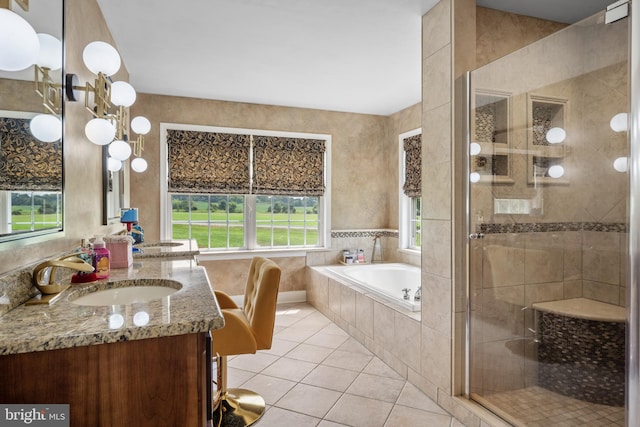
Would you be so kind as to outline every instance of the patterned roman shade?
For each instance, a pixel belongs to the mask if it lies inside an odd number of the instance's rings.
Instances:
[[[0,117],[0,190],[9,191],[62,191],[62,141],[50,142],[42,142],[33,137],[29,129],[30,119]]]
[[[403,190],[406,196],[412,198],[417,197],[421,197],[421,134],[412,136],[403,139],[403,148],[405,152],[405,181],[403,185]]]
[[[253,193],[265,195],[312,196],[322,196],[324,192],[324,168],[325,140],[267,136],[253,136]]]
[[[249,172],[250,135],[246,135],[169,129],[167,133],[168,155],[168,188],[169,192],[186,193],[248,194],[250,189]]]

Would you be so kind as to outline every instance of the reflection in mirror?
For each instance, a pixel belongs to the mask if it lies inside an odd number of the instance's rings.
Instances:
[[[121,161],[117,166],[109,162],[113,159],[108,156],[108,146],[103,146],[103,225],[107,225],[120,220],[120,208],[125,207],[125,169]]]
[[[63,49],[63,0],[31,0],[24,5],[9,1],[10,11],[26,20],[33,28],[38,36],[39,53],[34,64],[17,71],[0,71],[0,243],[39,235],[61,232],[63,227],[63,180],[62,103],[61,96]],[[38,122],[45,123],[45,127],[38,127]]]

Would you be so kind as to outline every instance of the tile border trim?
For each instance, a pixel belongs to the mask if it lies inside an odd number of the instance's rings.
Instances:
[[[483,223],[476,226],[476,232],[486,234],[524,233],[549,232],[576,231],[616,232],[621,233],[625,233],[629,230],[626,223],[578,222],[550,222],[548,223],[516,223],[494,224]]]

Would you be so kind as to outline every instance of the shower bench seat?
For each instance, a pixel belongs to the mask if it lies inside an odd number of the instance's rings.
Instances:
[[[578,399],[600,404],[619,406],[624,406],[625,378],[625,332],[626,308],[585,298],[571,299],[537,303],[532,306],[537,312],[538,364],[538,385],[555,392]]]

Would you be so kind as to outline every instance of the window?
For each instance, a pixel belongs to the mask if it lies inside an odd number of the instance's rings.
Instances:
[[[162,124],[162,132],[167,161],[163,175],[168,178],[163,184],[166,201],[162,218],[163,239],[196,239],[201,251],[248,250],[263,250],[323,247],[328,240],[326,235],[329,228],[327,200],[330,140],[328,135],[306,134],[197,126]]]
[[[399,136],[399,181],[400,185],[399,198],[399,204],[400,208],[399,217],[399,238],[400,248],[408,249],[419,250],[421,245],[421,129],[416,129],[411,131],[404,133]]]
[[[0,196],[3,201],[0,205],[5,206],[5,210],[0,217],[6,217],[0,223],[0,234],[7,234],[19,232],[34,231],[43,230],[62,227],[62,192],[48,192],[0,191]]]

